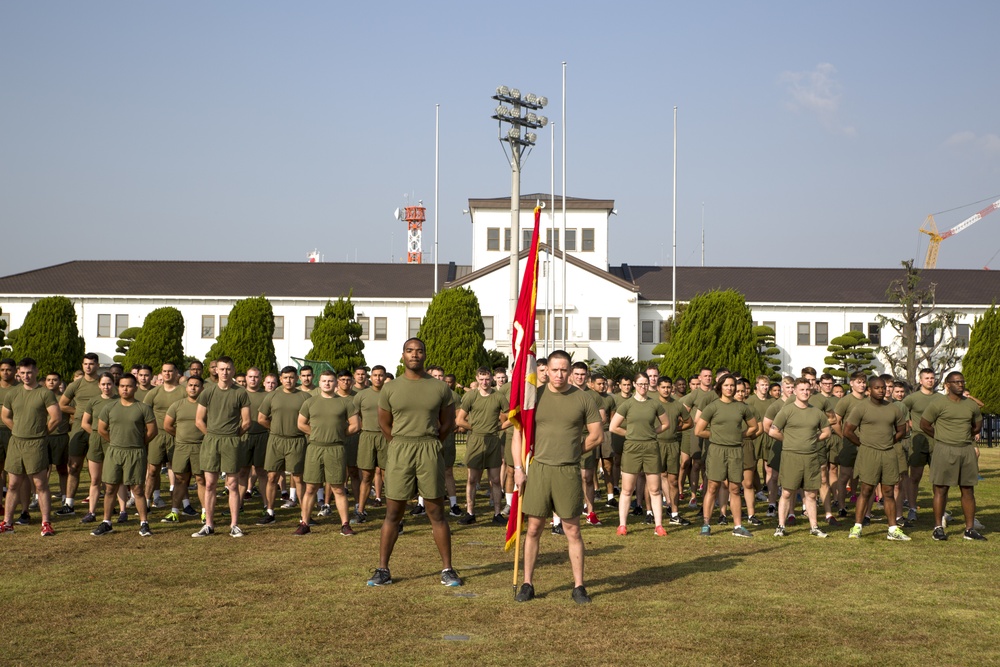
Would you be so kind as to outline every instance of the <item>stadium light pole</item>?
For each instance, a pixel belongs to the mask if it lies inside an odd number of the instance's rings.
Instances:
[[[505,150],[508,145],[510,149],[508,158],[511,168],[511,218],[510,241],[510,321],[512,326],[516,311],[519,287],[519,261],[520,229],[519,225],[520,207],[520,173],[523,159],[537,141],[537,134],[531,130],[539,129],[548,124],[548,119],[535,113],[546,106],[548,102],[547,98],[528,93],[522,97],[519,89],[499,85],[492,99],[499,103],[492,118],[498,121],[498,138]],[[509,124],[507,131],[503,131],[505,124]]]

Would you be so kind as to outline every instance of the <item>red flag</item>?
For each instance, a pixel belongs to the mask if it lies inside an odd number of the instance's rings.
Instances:
[[[534,414],[536,399],[536,380],[535,314],[537,291],[540,206],[534,208],[534,230],[524,272],[512,330],[514,363],[511,384],[509,419],[521,433],[522,453],[521,460],[526,472],[534,449]],[[511,508],[507,526],[505,550],[509,550],[517,540],[520,528],[519,488],[515,490],[510,504]]]

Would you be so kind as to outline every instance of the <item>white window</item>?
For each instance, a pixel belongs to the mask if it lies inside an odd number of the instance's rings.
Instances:
[[[202,338],[206,338],[208,339],[215,338],[215,315],[203,315],[201,324]]]
[[[485,340],[494,340],[494,320],[493,316],[483,316],[482,319],[484,327],[484,336]]]
[[[607,320],[607,341],[620,341],[620,318],[616,317],[609,317]]]
[[[421,318],[410,317],[408,320],[408,338],[418,337],[419,330],[421,322]]]
[[[374,324],[374,340],[387,340],[387,317],[376,317]]]
[[[655,322],[651,320],[643,320],[641,323],[641,336],[640,343],[650,344],[655,342]]]
[[[219,331],[220,333],[227,327],[228,323],[228,315],[220,315],[218,319],[219,325]]]
[[[499,232],[499,228],[487,228],[487,251],[499,251],[500,247]]]
[[[576,251],[576,229],[565,229],[565,249],[569,252]]]
[[[362,330],[360,338],[363,340],[369,340],[369,331],[370,321],[369,317],[358,317],[356,320],[361,327]]]
[[[586,252],[593,252],[595,249],[595,230],[592,228],[585,228],[581,230],[582,234],[581,243],[581,251]]]
[[[815,345],[820,346],[826,346],[829,344],[828,339],[828,322],[815,322]]]
[[[315,326],[316,316],[305,316],[305,339],[311,339],[311,335]]]
[[[801,346],[806,346],[810,344],[810,340],[811,324],[808,322],[799,322],[797,325],[797,344]]]
[[[602,318],[598,317],[589,317],[589,340],[594,341],[598,341],[602,340],[601,336],[602,332]]]
[[[120,337],[123,332],[129,328],[129,314],[117,314],[115,320],[115,336]]]
[[[284,316],[274,316],[274,330],[273,339],[284,339]]]
[[[98,316],[97,337],[111,337],[111,314],[99,314]]]

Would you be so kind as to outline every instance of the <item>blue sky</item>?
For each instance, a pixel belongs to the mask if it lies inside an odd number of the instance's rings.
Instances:
[[[672,107],[679,106],[678,264],[698,264],[703,201],[708,265],[892,266],[927,249],[917,230],[927,214],[987,200],[937,217],[940,228],[950,227],[1000,196],[1000,124],[996,34],[1000,5],[988,2],[688,3],[545,2],[507,8],[481,2],[275,3],[245,2],[1,3],[0,13],[0,215],[8,248],[0,272],[4,275],[78,258],[302,260],[315,246],[331,261],[387,261],[404,253],[405,227],[391,216],[406,194],[423,201],[433,217],[435,103],[441,105],[440,260],[466,263],[472,258],[467,198],[508,196],[511,180],[491,116],[494,88],[501,83],[549,97],[548,116],[561,119],[561,61],[567,61],[567,176],[569,196],[614,199],[620,215],[611,218],[611,262],[670,264]],[[1000,247],[999,212],[942,244],[939,268],[981,268]],[[549,190],[550,131],[546,128],[524,167],[522,193]],[[560,128],[557,124],[556,183],[560,193]],[[432,234],[425,231],[424,250],[432,250]]]

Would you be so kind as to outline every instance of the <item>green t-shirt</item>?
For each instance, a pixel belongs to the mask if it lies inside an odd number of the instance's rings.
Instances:
[[[8,387],[4,387],[0,386],[0,407],[3,403],[7,394],[18,385],[12,385]],[[0,420],[0,432],[5,432],[10,433],[10,429]]]
[[[484,397],[478,389],[466,393],[463,397],[459,408],[467,413],[467,420],[471,426],[471,433],[478,435],[495,435],[500,433],[500,413],[505,410],[505,403],[503,395],[500,391],[492,391]],[[509,394],[505,402],[509,405]]]
[[[821,393],[816,393],[809,397],[808,403],[826,413],[834,413],[838,400],[835,396],[825,396]]]
[[[196,426],[196,421],[198,402],[187,400],[186,394],[184,399],[176,401],[169,406],[166,414],[172,417],[176,434],[175,441],[177,445],[196,445],[201,443],[204,435]]]
[[[145,402],[145,398],[154,388],[153,386],[149,389],[144,389],[140,387],[137,387],[134,393],[134,399],[138,402]]]
[[[920,427],[920,422],[924,412],[935,402],[940,399],[945,398],[942,394],[937,393],[925,394],[921,391],[917,391],[906,396],[902,402],[909,409],[913,430],[921,432]]]
[[[270,434],[290,438],[305,436],[298,428],[298,418],[301,407],[312,396],[307,392],[295,388],[290,394],[282,388],[267,394],[260,408],[260,413],[271,420]]]
[[[703,411],[706,407],[719,399],[719,397],[714,390],[710,390],[698,389],[697,392],[692,392],[693,396],[693,404],[695,409]]]
[[[793,395],[786,398],[774,399],[772,403],[770,403],[764,415],[764,419],[770,419],[772,422],[777,415],[784,407],[790,403],[794,403],[795,397]]]
[[[885,401],[879,404],[874,404],[869,398],[862,401],[857,401],[847,414],[846,423],[856,425],[856,434],[862,445],[876,450],[888,450],[893,448],[897,426],[905,426],[905,420],[901,411],[894,405]]]
[[[94,398],[100,397],[101,393],[99,385],[99,378],[89,382],[85,377],[80,377],[69,384],[63,394],[75,408],[71,431],[74,433],[80,429],[84,410]]]
[[[982,422],[982,415],[980,407],[971,399],[963,397],[956,402],[945,396],[941,396],[939,400],[932,402],[924,411],[922,418],[932,424],[935,430],[935,443],[953,446],[969,446],[973,444],[972,433],[974,425]]]
[[[777,400],[766,394],[764,399],[759,398],[756,393],[751,393],[746,400],[747,405],[751,407],[755,412],[761,416],[759,420],[761,423],[768,413],[769,409]],[[770,443],[773,439],[765,432],[753,438],[755,443]]]
[[[717,400],[708,404],[699,417],[707,422],[710,432],[709,443],[726,446],[742,446],[744,432],[749,421],[754,418],[752,409],[744,403],[733,401],[728,403],[721,400]]]
[[[534,458],[541,463],[554,466],[579,465],[586,426],[592,423],[600,423],[601,419],[595,403],[576,387],[569,387],[563,392],[553,391],[546,387],[539,390],[536,397],[535,416],[535,435]]]
[[[198,403],[207,408],[206,424],[208,434],[223,436],[238,436],[241,423],[241,412],[244,407],[249,408],[250,403],[247,391],[238,385],[234,385],[227,389],[222,389],[217,385],[209,385],[215,387],[210,391],[204,391],[199,395]]]
[[[680,441],[682,432],[677,430],[681,421],[686,420],[690,418],[690,412],[680,401],[676,400],[672,396],[667,399],[657,396],[660,403],[665,409],[668,420],[668,428],[656,436],[658,441],[666,443]]]
[[[840,420],[841,424],[845,422],[846,418],[852,407],[858,403],[870,400],[866,397],[857,398],[852,393],[848,393],[837,402],[835,409],[835,413]]]
[[[349,418],[359,413],[355,403],[357,396],[342,396],[335,394],[328,398],[323,397],[321,393],[310,397],[300,407],[299,413],[308,419],[311,431],[308,442],[320,444],[346,443],[348,423]]]
[[[82,417],[83,414],[90,415],[91,433],[88,442],[92,445],[96,445],[102,440],[98,431],[98,425],[99,417],[103,409],[107,404],[119,399],[116,394],[109,398],[104,398],[99,395],[91,400],[80,412]]]
[[[14,423],[12,434],[19,438],[32,439],[47,436],[48,408],[58,404],[55,395],[45,387],[38,385],[33,389],[28,391],[23,384],[10,389],[4,398],[3,406],[9,410]]]
[[[611,417],[616,413],[617,405],[612,395],[608,394],[598,394],[596,396],[598,400],[599,407],[604,410],[605,416],[603,427],[605,431],[609,430]]]
[[[265,399],[270,394],[261,388],[257,391],[247,391],[250,402],[251,423],[247,433],[252,434],[256,434],[267,433],[267,429],[260,425],[257,420],[260,409]]]
[[[138,401],[134,401],[129,405],[123,405],[120,399],[107,402],[101,409],[98,419],[107,424],[110,437],[109,441],[111,445],[123,448],[132,448],[136,449],[145,447],[146,424],[155,423],[155,417],[151,407]]]
[[[158,429],[162,429],[163,425],[163,418],[167,414],[168,408],[174,403],[187,397],[185,388],[178,385],[172,390],[167,390],[165,385],[160,385],[149,391],[141,401],[152,408]],[[137,395],[135,400],[140,400]]]
[[[379,408],[392,414],[392,436],[415,438],[439,438],[440,411],[453,404],[452,392],[445,383],[426,374],[418,379],[410,379],[403,375],[384,385],[379,396]]]
[[[374,387],[369,387],[359,392],[354,396],[353,401],[356,411],[360,416],[363,431],[379,433],[380,429],[378,419],[378,406],[381,390],[375,390]]]
[[[782,408],[773,420],[772,426],[782,432],[783,438],[782,451],[809,454],[817,453],[821,450],[819,436],[822,429],[829,427],[829,421],[824,411],[818,407],[810,404],[805,408],[801,408],[793,401]]]
[[[636,442],[650,442],[656,440],[656,428],[660,415],[668,414],[664,403],[647,395],[646,400],[639,400],[634,396],[628,400],[621,403],[617,409],[617,414],[627,419],[626,432],[626,440]]]

